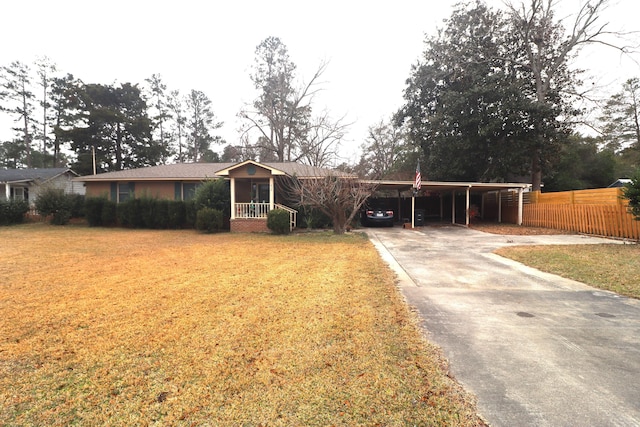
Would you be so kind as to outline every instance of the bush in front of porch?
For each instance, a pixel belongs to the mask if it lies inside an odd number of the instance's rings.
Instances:
[[[289,212],[282,209],[275,209],[270,211],[267,215],[267,227],[275,234],[287,234],[291,231],[290,217]]]

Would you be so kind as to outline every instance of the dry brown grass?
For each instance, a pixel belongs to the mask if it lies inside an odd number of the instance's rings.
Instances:
[[[594,287],[611,291],[623,295],[640,299],[640,246],[636,244],[600,244],[598,245],[556,245],[508,247],[501,248],[495,251],[499,255],[512,259],[541,270],[579,281]]]
[[[448,376],[439,351],[424,341],[393,283],[393,276],[368,241],[358,236],[199,235],[189,231],[142,231],[32,225],[0,228],[0,425],[387,425],[481,425],[470,397]]]
[[[575,234],[574,232],[540,227],[534,227],[520,226],[515,224],[487,222],[479,222],[470,224],[470,228],[480,231],[494,234],[509,235],[548,235],[571,234]]]

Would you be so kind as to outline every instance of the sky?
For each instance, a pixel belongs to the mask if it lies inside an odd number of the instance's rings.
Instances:
[[[82,0],[21,0],[2,5],[4,19],[0,29],[0,66],[18,60],[32,64],[37,57],[46,56],[54,62],[61,73],[70,73],[87,83],[142,83],[153,74],[160,74],[170,90],[179,89],[182,94],[194,89],[204,92],[211,100],[216,118],[225,124],[216,133],[230,143],[237,143],[239,138],[237,113],[256,96],[250,77],[256,46],[268,36],[277,36],[288,47],[290,58],[297,66],[297,76],[300,83],[307,81],[324,61],[328,66],[320,81],[322,90],[314,100],[314,111],[328,110],[334,119],[343,117],[352,124],[340,151],[345,161],[355,163],[369,126],[388,119],[403,103],[402,94],[411,69],[423,52],[425,35],[433,36],[451,14],[456,0],[401,0],[395,1],[325,0],[321,2],[276,0],[214,1],[182,0],[178,1],[116,0],[102,2]],[[622,57],[613,50],[593,47],[582,51],[578,65],[587,70],[588,82],[601,92],[611,94],[619,90],[621,81],[640,74],[640,66],[631,59]],[[611,4],[601,18],[611,29],[636,30],[640,25],[634,22],[640,11],[638,0],[610,0]],[[560,12],[563,17],[578,9],[585,0],[559,0]],[[12,136],[5,131],[12,124],[0,116],[0,138],[5,139]],[[488,0],[487,5],[503,7],[501,0]]]

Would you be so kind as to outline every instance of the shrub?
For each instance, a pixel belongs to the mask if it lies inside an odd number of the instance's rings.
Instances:
[[[13,199],[9,200],[0,200],[0,225],[8,225],[20,223],[24,220],[24,215],[28,212],[29,208],[28,202],[21,200],[16,200]]]
[[[189,228],[195,228],[196,222],[197,210],[195,200],[190,200],[185,202],[185,226]]]
[[[101,197],[86,197],[84,203],[84,210],[85,216],[90,227],[102,226],[102,213],[104,204],[107,200]]]
[[[185,202],[179,201],[167,201],[167,228],[177,229],[185,225],[186,219],[185,211],[186,212],[185,206],[186,206]]]
[[[228,182],[222,179],[213,180],[207,181],[197,188],[194,198],[197,210],[207,207],[219,210],[226,216],[230,216],[230,188]]]
[[[302,206],[302,215],[300,215],[300,221],[305,227],[309,229],[316,228],[327,228],[331,226],[331,218],[324,213],[318,209],[307,206]]]
[[[101,218],[101,226],[112,226],[116,224],[116,218],[117,220],[116,211],[116,203],[108,200],[104,200],[104,203],[102,207]]]
[[[85,196],[78,194],[72,194],[68,196],[70,197],[72,206],[71,211],[71,218],[79,218],[84,216],[84,206]]]
[[[72,195],[65,194],[63,189],[52,187],[45,187],[41,189],[35,202],[35,207],[39,214],[45,217],[51,216],[50,224],[60,225],[64,225],[68,223],[72,215],[72,211],[74,207],[74,199]]]
[[[281,209],[274,209],[269,212],[267,216],[267,227],[275,234],[288,234],[290,231],[290,217],[289,213],[285,210]]]
[[[629,210],[634,216],[636,220],[640,220],[640,168],[635,174],[630,183],[626,185],[623,189],[623,194],[625,198],[629,200]]]
[[[196,229],[200,231],[211,232],[219,231],[222,227],[223,221],[223,215],[222,211],[206,207],[198,210],[196,217]]]
[[[169,228],[169,222],[168,211],[169,201],[164,199],[156,199],[152,207],[154,213],[153,218],[153,228],[162,229]]]

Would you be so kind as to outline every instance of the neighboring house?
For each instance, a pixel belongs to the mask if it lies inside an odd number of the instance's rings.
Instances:
[[[621,178],[619,179],[618,179],[607,187],[608,188],[612,188],[623,187],[626,185],[631,183],[632,181],[631,179],[627,179]]]
[[[277,207],[289,211],[293,227],[296,220],[296,210],[284,205],[284,197],[278,190],[278,181],[290,177],[302,179],[342,173],[326,169],[294,163],[261,163],[249,160],[241,163],[183,163],[140,168],[80,177],[73,181],[84,182],[87,196],[103,196],[117,203],[136,197],[146,196],[164,199],[179,200],[189,200],[194,196],[196,187],[208,179],[224,178],[230,182],[231,206],[230,223],[232,231],[267,231],[266,218],[268,212]]]
[[[73,181],[78,175],[69,168],[37,168],[33,169],[0,169],[0,199],[5,200],[11,199],[26,200],[33,206],[37,198],[38,192],[41,188],[51,186],[62,189],[67,193],[72,194],[84,194],[84,188],[79,182]]]

